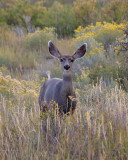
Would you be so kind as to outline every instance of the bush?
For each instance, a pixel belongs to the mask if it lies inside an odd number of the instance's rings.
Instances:
[[[107,4],[105,1],[105,4],[102,9],[103,13],[102,11],[103,16],[102,14],[102,19],[103,19],[108,22],[115,22],[119,24],[119,23],[124,22],[125,19],[127,22],[128,14],[127,12],[128,6],[127,0],[111,0],[110,2],[109,0]]]
[[[93,37],[97,42],[102,44],[106,50],[108,49],[109,45],[112,45],[116,40],[118,38],[122,36],[123,36],[124,30],[126,27],[126,25],[124,24],[120,24],[118,25],[114,23],[113,24],[111,23],[103,22],[105,23],[97,22],[95,26],[91,25],[87,27],[83,28],[81,26],[76,30],[75,31],[75,37],[74,41],[78,42],[77,43],[82,41],[82,42],[84,41],[88,43],[91,44],[89,43],[91,38]]]
[[[55,40],[56,38],[55,29],[53,28],[46,28],[48,27],[44,28],[43,30],[39,30],[33,33],[29,33],[25,38],[24,41],[24,45],[25,45],[27,49],[32,51],[34,50],[39,51],[43,51],[49,40]]]
[[[56,32],[59,38],[60,37],[69,37],[73,35],[74,31],[74,28],[75,30],[77,26],[77,22],[75,18],[74,13],[73,7],[67,7],[67,6],[55,1],[50,9],[49,7],[48,9],[44,14],[43,20],[41,20],[42,24],[42,28],[43,26],[54,27]]]
[[[115,52],[118,58],[118,62],[120,66],[121,70],[120,68],[122,75],[123,76],[120,76],[117,80],[126,91],[128,91],[128,23],[127,26],[124,32],[124,36],[118,39],[117,40],[115,46]]]
[[[54,31],[54,28],[44,28],[46,29],[39,31],[34,32],[36,33],[27,34],[21,37],[17,35],[10,29],[5,25],[4,27],[0,27],[0,40],[1,38],[0,45],[0,66],[5,66],[10,70],[16,71],[18,69],[21,73],[26,69],[34,68],[36,67],[36,63],[34,62],[41,62],[42,58],[48,51],[48,44],[47,44],[49,40],[56,40],[56,35]]]
[[[3,68],[0,68],[0,91],[1,95],[2,95],[7,99],[13,99],[13,100],[15,99],[14,103],[16,103],[18,101],[18,97],[20,96],[26,98],[24,97],[29,98],[33,98],[31,99],[38,97],[38,95],[37,91],[39,90],[39,86],[38,83],[37,83],[33,81],[29,82],[24,80],[19,80],[12,78],[10,77],[12,76],[5,74],[7,75],[4,75],[5,73],[4,74],[1,72],[6,71],[6,72],[8,71],[4,69],[6,68],[1,67]]]
[[[92,24],[90,23],[95,23],[96,21],[96,17],[98,17],[96,5],[96,1],[83,0],[77,1],[79,0],[75,1],[74,2],[74,9],[76,20],[78,24],[79,25],[86,26]]]
[[[117,81],[118,77],[122,77],[122,72],[119,65],[115,62],[117,62],[117,53],[116,55],[114,44],[115,46],[116,39],[122,36],[123,36],[123,30],[124,30],[126,26],[125,24],[121,24],[117,25],[118,24],[112,24],[104,22],[103,24],[99,22],[95,24],[97,25],[95,26],[91,25],[87,27],[83,28],[80,26],[75,32],[74,44],[77,49],[80,45],[81,45],[86,42],[88,47],[87,48],[87,52],[84,57],[81,61],[81,65],[82,67],[86,67],[86,73],[88,73],[88,77],[85,78],[89,79],[88,78],[90,79],[90,83],[92,82],[96,83],[102,76],[105,81],[107,81],[108,86],[112,81],[116,79]],[[83,78],[82,77],[81,82],[83,81]]]

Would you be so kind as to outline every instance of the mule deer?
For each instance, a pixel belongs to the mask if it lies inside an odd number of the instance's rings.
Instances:
[[[52,78],[52,79],[46,81],[41,88],[39,97],[39,101],[40,109],[44,111],[47,107],[48,110],[50,107],[50,103],[54,101],[58,104],[59,109],[61,113],[68,113],[71,112],[72,114],[76,107],[76,96],[73,88],[72,79],[72,65],[75,60],[79,58],[83,57],[86,51],[87,45],[86,43],[79,48],[75,53],[73,56],[65,55],[61,55],[59,51],[50,40],[48,43],[48,45],[50,54],[55,57],[60,61],[62,67],[63,73],[63,79],[56,78]]]

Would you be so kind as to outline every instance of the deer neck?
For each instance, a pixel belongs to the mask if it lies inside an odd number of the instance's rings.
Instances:
[[[65,72],[64,70],[63,75],[63,82],[71,85],[72,83],[72,73],[70,72]]]
[[[69,94],[72,94],[73,92],[72,78],[72,73],[67,73],[63,72],[63,90]]]

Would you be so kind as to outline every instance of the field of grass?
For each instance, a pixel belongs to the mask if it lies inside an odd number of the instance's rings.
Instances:
[[[1,39],[0,46],[0,128],[0,160],[25,160],[29,159],[33,160],[37,159],[50,160],[124,160],[128,159],[128,94],[121,85],[119,85],[118,80],[124,72],[118,71],[118,63],[121,67],[121,62],[115,52],[113,51],[112,46],[116,37],[116,33],[120,33],[120,38],[124,37],[123,34],[118,28],[118,26],[113,25],[107,38],[100,35],[88,35],[93,32],[102,33],[106,34],[110,24],[107,24],[108,28],[99,24],[98,28],[91,26],[88,30],[80,28],[76,31],[76,37],[73,39],[57,39],[53,28],[46,28],[45,30],[36,32],[31,35],[26,35],[23,37],[12,36],[14,33],[10,31],[2,31],[0,34]],[[89,43],[89,48],[86,57],[81,60],[76,62],[74,68],[73,77],[74,85],[77,96],[77,108],[74,114],[69,116],[59,117],[55,110],[51,110],[44,114],[40,113],[38,102],[39,88],[47,78],[46,71],[50,69],[52,77],[62,77],[62,72],[58,60],[49,59],[47,48],[47,40],[52,39],[62,53],[66,54],[70,54],[74,53],[76,47],[85,41]],[[109,37],[113,32],[113,38],[109,44]],[[111,44],[111,48],[107,49],[105,48]],[[45,37],[40,39],[40,34]],[[106,43],[104,45],[103,43],[105,38]],[[100,28],[102,30],[95,31]],[[38,48],[35,47],[39,44]],[[114,33],[114,27],[116,28]]]
[[[28,87],[26,83],[10,79],[12,83],[17,84],[14,88],[9,88],[8,95],[6,99],[4,95],[1,95],[0,112],[0,159],[11,159],[9,160],[18,159],[77,159],[102,159],[121,159],[123,160],[128,158],[128,94],[123,91],[116,86],[112,89],[108,91],[106,89],[102,89],[102,82],[98,85],[91,87],[85,95],[85,103],[81,104],[78,92],[78,103],[77,108],[73,116],[66,116],[61,118],[57,115],[55,111],[50,111],[46,114],[40,116],[40,111],[37,99],[38,97],[38,89],[34,88],[34,84]],[[5,77],[5,81],[7,81],[9,77]],[[25,83],[23,87],[21,83]]]

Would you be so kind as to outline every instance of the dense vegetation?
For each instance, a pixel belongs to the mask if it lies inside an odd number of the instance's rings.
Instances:
[[[54,27],[59,37],[61,36],[62,37],[69,36],[73,35],[74,31],[79,25],[84,26],[90,25],[91,23],[95,24],[98,21],[103,22],[105,21],[110,22],[114,22],[119,23],[124,22],[127,20],[128,16],[127,10],[128,6],[127,0],[97,0],[93,1],[89,0],[78,0],[74,1],[70,0],[69,1],[57,0],[52,0],[54,1],[48,0],[14,0],[1,0],[0,5],[0,23],[6,23],[11,26],[24,26],[28,32],[33,32],[38,26],[42,29],[45,27]]]
[[[64,159],[100,160],[117,159],[121,160],[128,159],[128,26],[127,22],[128,14],[128,5],[127,0],[64,0],[1,0],[0,3],[0,160],[8,159],[9,160],[20,159],[24,160],[29,159],[45,159],[49,160]],[[51,71],[51,77],[62,77],[62,73],[60,65],[58,61],[51,58],[48,53],[47,44],[48,40],[52,40],[63,54],[73,54],[76,49],[81,45],[86,42],[88,47],[86,55],[80,60],[76,61],[74,65],[73,78],[74,85],[77,96],[77,108],[73,116],[58,117],[57,110],[50,110],[46,113],[42,114],[39,109],[38,100],[39,91],[40,87],[47,78],[46,73],[47,69]]]

